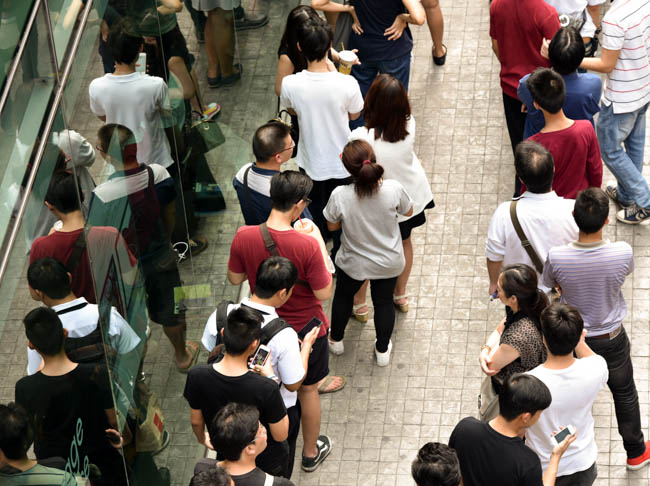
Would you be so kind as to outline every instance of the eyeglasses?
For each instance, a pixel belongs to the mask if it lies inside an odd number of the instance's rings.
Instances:
[[[267,437],[267,431],[265,427],[259,422],[258,430],[253,438],[249,443],[251,444],[255,442],[258,439],[263,437]]]
[[[284,152],[289,150],[293,150],[296,146],[295,142],[294,144],[293,142],[292,145],[280,151],[273,154],[271,155],[273,156],[278,155]]]

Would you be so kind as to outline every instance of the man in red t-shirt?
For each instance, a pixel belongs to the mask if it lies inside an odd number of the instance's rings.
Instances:
[[[545,126],[540,132],[529,138],[547,148],[553,157],[555,170],[552,188],[557,195],[569,199],[575,199],[579,192],[589,187],[600,187],[602,183],[602,163],[598,141],[592,124],[586,120],[572,120],[566,117],[562,109],[566,96],[564,80],[560,75],[548,68],[539,68],[526,80],[526,85],[532,97],[535,108],[542,111],[545,121]]]
[[[513,153],[517,144],[523,140],[526,113],[522,111],[522,104],[517,95],[519,80],[525,75],[533,71],[538,67],[550,67],[549,61],[541,56],[540,49],[543,39],[552,39],[560,26],[557,10],[542,0],[493,0],[490,6],[490,34],[493,50],[501,64],[500,75],[505,115]],[[520,181],[515,177],[515,197],[520,194]]]
[[[310,201],[307,196],[311,192],[312,182],[308,176],[295,171],[287,171],[277,174],[271,179],[270,194],[272,206],[266,225],[279,255],[290,259],[298,269],[299,282],[295,286],[289,300],[277,310],[278,315],[285,320],[298,332],[315,316],[322,322],[318,337],[312,348],[307,374],[298,392],[302,413],[303,438],[304,442],[302,468],[307,471],[313,471],[331,451],[329,440],[324,436],[319,436],[320,426],[320,401],[318,393],[319,383],[326,379],[329,372],[329,356],[327,338],[329,323],[323,310],[321,300],[330,299],[332,292],[332,278],[325,262],[329,260],[323,239],[316,225],[304,220],[308,232],[297,232],[291,225],[305,209]],[[232,242],[228,267],[228,279],[235,286],[247,279],[253,292],[257,270],[260,264],[271,255],[265,244],[260,226],[244,226],[238,230]],[[329,392],[342,388],[343,382],[341,377],[330,377]]]

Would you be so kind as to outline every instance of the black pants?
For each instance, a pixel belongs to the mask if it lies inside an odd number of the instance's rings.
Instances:
[[[296,445],[301,423],[301,409],[300,402],[298,399],[295,405],[287,409],[287,413],[289,420],[289,428],[287,441],[289,448],[289,455],[286,472],[283,476],[290,480],[293,469],[296,450]]]
[[[393,293],[397,277],[393,278],[370,280],[371,296],[374,308],[374,321],[377,339],[376,348],[378,352],[386,352],[388,347],[395,320],[395,308],[393,302]],[[331,333],[331,339],[335,341],[341,341],[344,336],[345,329],[352,312],[354,294],[358,291],[364,281],[354,280],[337,266],[337,279],[336,288],[332,305]]]
[[[330,232],[327,228],[327,222],[323,215],[323,211],[328,202],[332,192],[336,187],[351,183],[351,178],[343,179],[329,179],[321,181],[313,181],[313,186],[308,198],[312,200],[310,211],[314,219],[314,222],[320,230],[323,237],[326,242],[330,239],[334,240],[331,252],[331,257],[333,261],[340,246],[340,240],[341,230]]]
[[[597,467],[595,462],[591,467],[583,471],[581,471],[565,476],[557,476],[555,484],[557,486],[590,486],[594,483],[597,476]]]
[[[506,121],[507,126],[512,149],[514,157],[515,148],[523,139],[525,124],[526,114],[521,111],[522,104],[519,99],[511,97],[503,92],[503,102]],[[515,175],[515,189],[514,196],[519,197],[521,190],[521,183],[518,177]]]

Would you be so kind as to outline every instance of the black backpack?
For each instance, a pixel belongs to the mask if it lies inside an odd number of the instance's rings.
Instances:
[[[82,337],[72,338],[69,337],[65,339],[64,348],[69,359],[74,362],[79,363],[96,363],[102,361],[105,356],[105,352],[101,328],[98,321],[95,328],[90,334]],[[88,305],[85,301],[79,304],[62,310],[57,312],[58,315],[76,311]]]

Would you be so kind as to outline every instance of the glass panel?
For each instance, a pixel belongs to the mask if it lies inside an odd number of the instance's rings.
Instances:
[[[12,59],[31,8],[32,2],[26,1],[0,0],[0,87],[4,84],[6,74]]]

